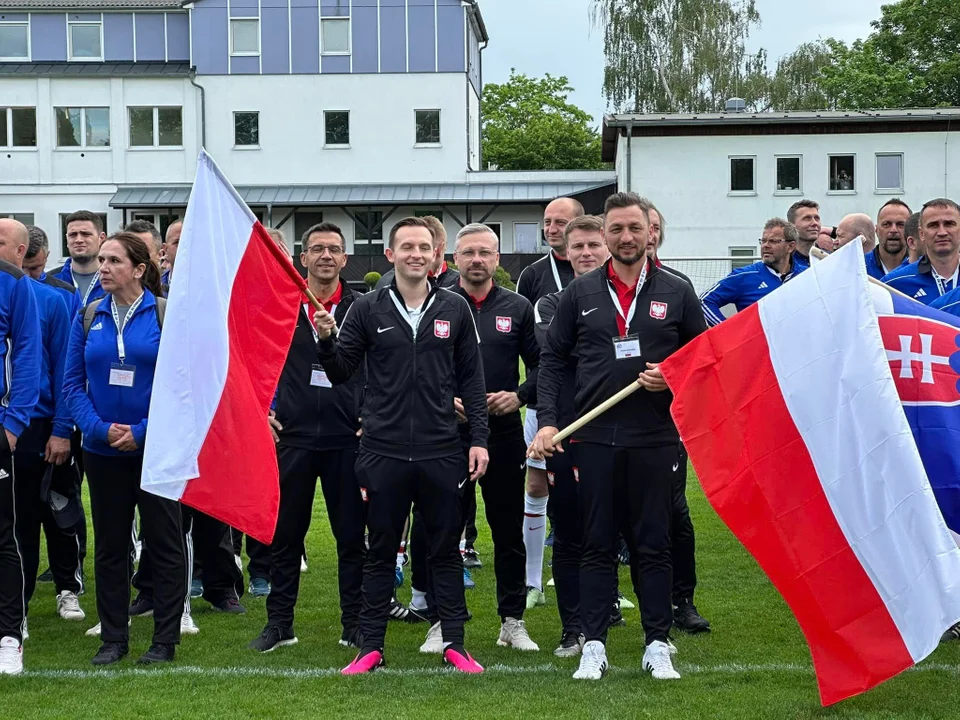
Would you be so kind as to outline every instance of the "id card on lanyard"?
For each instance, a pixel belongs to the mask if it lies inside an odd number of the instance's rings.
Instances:
[[[638,295],[645,282],[648,265],[646,261],[638,279],[633,299],[627,313],[624,314],[619,298],[609,279],[607,285],[614,307],[619,316],[625,321],[625,335],[612,338],[613,349],[617,360],[622,360],[642,357],[638,334],[629,334],[630,325],[635,315]]]
[[[558,292],[564,290],[561,280],[554,253],[551,249],[549,256],[550,263],[553,276]]]
[[[123,332],[144,298],[142,293],[128,309],[122,323],[119,316],[115,299],[111,295],[111,314],[117,330],[117,348],[119,363],[111,363],[109,378],[109,385],[118,387],[133,388],[135,380],[136,367],[126,363],[126,353]]]
[[[332,388],[332,384],[329,380],[321,365],[317,364],[312,364],[311,371],[310,385],[313,387]],[[304,303],[303,308],[308,320],[308,323],[311,329],[315,343],[319,343],[319,337],[311,315],[312,307],[310,303]],[[328,311],[331,315],[335,313],[337,305],[335,303]]]

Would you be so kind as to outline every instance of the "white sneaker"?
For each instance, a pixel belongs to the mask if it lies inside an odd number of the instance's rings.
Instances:
[[[621,610],[631,610],[636,608],[635,604],[623,595],[618,596],[618,604]]]
[[[192,619],[192,614],[188,612],[184,612],[181,617],[180,626],[181,635],[197,635],[200,631],[198,627]]]
[[[0,639],[0,674],[13,675],[18,675],[23,672],[22,645],[13,637],[7,636]]]
[[[581,661],[578,669],[574,674],[572,678],[582,680],[601,680],[607,671],[608,667],[604,644],[598,641],[589,641],[583,646]]]
[[[441,627],[441,623],[438,621],[430,627],[425,639],[424,643],[420,646],[419,651],[426,654],[437,654],[439,655],[443,653],[443,640]]]
[[[85,619],[85,613],[80,607],[78,598],[76,594],[70,591],[65,591],[57,595],[57,609],[58,613],[62,619],[80,621]]]
[[[28,623],[28,619],[24,618],[23,626],[22,631],[22,638],[24,642],[29,638]]]
[[[89,629],[85,632],[85,636],[93,637],[97,637],[101,635],[101,624],[99,621],[96,625]],[[128,627],[132,626],[132,620],[128,619]]]
[[[539,647],[530,637],[526,628],[524,621],[508,617],[502,624],[500,633],[497,645],[503,647],[512,647],[518,650],[525,651],[539,651]]]
[[[555,587],[555,580],[552,576],[548,582],[547,582],[546,586],[549,587]]]
[[[526,610],[531,610],[538,606],[542,606],[546,604],[546,599],[544,593],[539,589],[531,586],[527,588],[526,605]]]
[[[300,573],[304,573],[308,571],[308,567],[307,563],[306,558],[307,557],[303,556],[301,558],[300,569]]]
[[[655,641],[646,647],[642,662],[642,670],[651,672],[654,679],[663,680],[671,680],[680,679],[680,675],[673,667],[671,655],[671,645],[661,641]]]

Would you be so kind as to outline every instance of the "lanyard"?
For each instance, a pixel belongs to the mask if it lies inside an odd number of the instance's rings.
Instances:
[[[125,347],[123,337],[123,331],[127,326],[128,322],[142,302],[144,296],[142,292],[141,294],[128,309],[121,326],[115,298],[111,298],[111,308],[113,319],[117,328],[117,347],[119,360],[121,365],[125,364]]]
[[[619,298],[613,286],[613,282],[608,279],[607,283],[608,291],[613,301],[613,304],[617,312],[625,321],[625,334],[629,333],[629,328],[635,313],[638,295],[644,284],[646,279],[648,264],[645,260],[644,266],[638,278],[634,297],[629,309],[628,313],[624,315]]]
[[[87,306],[89,297],[100,278],[99,268],[95,273],[82,299],[81,307]],[[72,272],[71,273],[71,279],[76,290],[79,290],[79,286]]]
[[[940,276],[936,269],[930,269],[937,285],[938,291],[941,296],[953,289],[957,287],[958,273],[960,273],[960,265],[951,277],[947,278]],[[951,285],[949,289],[945,289],[945,285],[948,281]]]
[[[549,258],[552,272],[553,276],[558,292],[563,290],[564,288],[562,284],[555,258],[554,252],[551,250],[549,254]]]

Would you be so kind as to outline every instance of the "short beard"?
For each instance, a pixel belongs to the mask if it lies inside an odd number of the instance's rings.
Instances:
[[[98,253],[94,253],[87,255],[75,255],[71,254],[71,258],[76,262],[87,263],[96,260],[98,256]]]
[[[645,253],[639,254],[635,257],[627,259],[615,253],[611,253],[611,255],[614,259],[623,264],[629,266],[636,264],[642,260],[646,260],[647,256]]]

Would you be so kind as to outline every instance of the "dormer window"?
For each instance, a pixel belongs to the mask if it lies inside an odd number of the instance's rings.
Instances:
[[[103,52],[102,21],[76,20],[70,18],[68,22],[68,33],[69,59],[75,61],[103,61]]]

